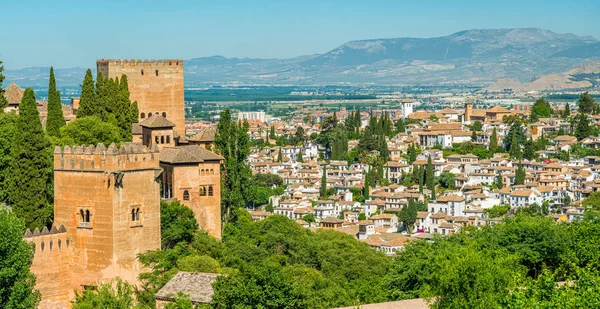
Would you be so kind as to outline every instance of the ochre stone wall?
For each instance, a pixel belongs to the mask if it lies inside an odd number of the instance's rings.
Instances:
[[[140,115],[144,114],[144,118],[148,118],[152,114],[158,113],[168,119],[176,125],[174,129],[180,136],[185,136],[184,93],[184,83],[183,60],[142,60],[110,60],[102,59],[97,61],[97,69],[105,76],[111,78],[120,77],[123,75],[127,75],[131,101],[138,101],[139,114],[139,122],[143,121]]]
[[[181,164],[173,165],[164,163],[161,165],[167,174],[165,175],[173,175],[165,179],[167,183],[172,189],[171,198],[175,198],[193,210],[200,228],[207,231],[210,235],[217,238],[221,238],[221,200],[220,177],[220,161],[206,161],[202,163],[185,165]],[[189,200],[184,200],[184,191],[189,191]],[[213,186],[213,194],[211,197],[208,192],[210,186]],[[200,195],[201,188],[205,188],[206,192],[204,196]]]
[[[72,286],[70,272],[70,264],[73,256],[72,243],[65,232],[40,235],[37,229],[33,236],[26,236],[25,239],[34,245],[35,254],[31,268],[31,272],[36,275],[36,288],[43,296],[38,308],[53,309],[60,309],[70,307],[70,302],[74,296],[74,292]]]
[[[63,225],[66,230],[62,244],[68,243],[68,250],[57,251],[49,253],[36,249],[32,271],[37,277],[36,286],[42,293],[41,308],[52,308],[56,304],[61,304],[60,308],[70,308],[70,303],[64,304],[64,299],[72,300],[73,290],[79,291],[86,286],[112,280],[117,276],[131,283],[137,283],[139,274],[145,270],[136,258],[139,253],[160,249],[160,185],[156,180],[160,175],[158,147],[151,151],[140,144],[123,144],[119,150],[114,144],[107,148],[101,144],[97,146],[56,148],[54,155],[54,187],[55,193],[54,216],[54,224],[58,226]],[[34,241],[39,248],[40,237],[58,237],[51,234],[50,236],[34,236]],[[137,214],[133,217],[132,210]]]

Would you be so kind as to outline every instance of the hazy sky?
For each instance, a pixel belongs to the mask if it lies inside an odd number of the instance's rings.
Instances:
[[[452,1],[402,0],[379,1],[375,0],[354,1],[302,0],[297,1],[223,0],[168,1],[148,0],[105,0],[99,1],[77,0],[0,0],[0,58],[8,69],[36,66],[75,67],[93,67],[97,58],[129,58],[143,59],[178,58],[187,59],[206,56],[281,58],[326,52],[349,40],[395,37],[427,37],[447,35],[464,29],[487,28],[537,27],[561,33],[568,32],[600,38],[600,0],[495,1],[489,0]]]

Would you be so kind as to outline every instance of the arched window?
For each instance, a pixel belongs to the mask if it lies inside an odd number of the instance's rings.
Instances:
[[[162,115],[165,119],[167,116],[166,112],[162,112]]]
[[[137,221],[136,218],[136,216],[135,209],[132,209],[131,212],[131,221]]]
[[[183,195],[183,200],[185,201],[189,201],[190,197],[189,192],[188,190],[184,190]]]
[[[80,212],[80,223],[84,223],[85,221],[85,214],[83,209],[81,209]]]
[[[213,186],[209,186],[208,191],[208,196],[213,196],[214,194]]]
[[[85,222],[88,223],[90,222],[90,211],[88,210],[86,210],[85,217]]]
[[[159,72],[157,69],[155,72],[156,76],[160,75],[159,74]]]
[[[200,170],[200,175],[203,176],[205,175],[205,170],[203,169]]]
[[[169,144],[170,142],[170,135],[167,135],[166,138],[166,143]]]
[[[136,221],[140,221],[140,210],[138,207],[136,210]]]
[[[142,112],[140,116],[140,118],[144,119],[145,117],[145,113]]]
[[[200,196],[206,196],[206,187],[202,186],[201,188],[200,186]]]
[[[148,112],[148,118],[152,117],[152,112]]]
[[[165,139],[164,136],[161,136],[160,138],[161,142],[159,143],[164,144],[165,143]]]
[[[210,169],[210,175],[214,175],[214,169]]]
[[[159,137],[157,136],[155,136],[155,143],[158,144],[159,144]]]
[[[144,75],[144,70],[142,69],[141,71],[141,75]]]
[[[58,248],[61,249],[62,242],[60,238],[58,241]]]
[[[40,247],[41,245],[41,250],[43,253],[45,246],[45,244],[42,240]]]
[[[49,249],[52,250],[53,248],[53,240],[50,240],[49,245]]]

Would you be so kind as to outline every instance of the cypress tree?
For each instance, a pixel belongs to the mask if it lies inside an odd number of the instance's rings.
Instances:
[[[520,159],[521,157],[521,146],[518,140],[517,134],[516,130],[512,135],[511,142],[509,150],[509,153],[512,158]]]
[[[436,199],[435,185],[435,181],[433,167],[431,157],[429,156],[427,164],[426,175],[427,188],[432,191],[431,192],[431,199],[434,200]]]
[[[327,194],[327,190],[326,173],[327,173],[326,166],[323,166],[322,178],[321,181],[320,192],[320,196],[322,199],[326,199],[328,197]]]
[[[422,195],[423,191],[424,184],[425,172],[425,168],[419,166],[419,191]]]
[[[502,173],[499,173],[497,176],[496,183],[498,188],[501,189],[503,188],[503,180]]]
[[[135,102],[131,103],[130,112],[130,122],[133,123],[138,123],[139,119],[138,117],[139,113],[139,110],[137,101],[133,101]]]
[[[56,88],[56,83],[55,79],[54,70],[52,66],[50,69],[49,85],[48,94],[47,119],[46,124],[46,131],[49,136],[60,137],[60,128],[66,124],[62,110],[62,106],[60,98],[60,92]]]
[[[300,149],[300,150],[297,157],[297,162],[302,163],[304,162],[302,153],[302,149]]]
[[[529,160],[531,160],[536,157],[534,146],[534,142],[531,137],[525,144],[524,150],[523,153],[523,157]]]
[[[283,158],[282,153],[282,148],[280,145],[278,153],[277,161],[281,163]]]
[[[19,107],[19,116],[13,138],[11,150],[11,172],[7,178],[8,203],[12,208],[15,214],[23,220],[28,228],[42,227],[47,225],[51,222],[53,197],[53,152],[51,148],[51,143],[44,131],[40,120],[34,92],[31,88],[27,88],[24,94]]]
[[[492,154],[496,153],[498,149],[498,141],[496,128],[494,126],[492,133],[490,137],[490,140],[488,148]]]
[[[565,108],[563,113],[563,117],[565,118],[569,117],[571,113],[569,103],[566,103]]]
[[[419,166],[414,166],[413,164],[411,180],[411,184],[417,184],[419,183],[420,175]]]
[[[370,192],[369,183],[370,181],[369,176],[369,172],[367,172],[366,174],[365,172],[364,189],[363,195],[367,200],[370,196]]]
[[[269,139],[275,140],[276,139],[275,130],[274,126],[271,126],[270,128],[270,132]]]
[[[0,113],[3,113],[4,109],[8,104],[8,102],[4,95],[4,91],[3,84],[5,77],[3,74],[4,68],[3,63],[4,62],[0,61]]]
[[[87,69],[83,82],[81,86],[81,94],[80,99],[79,108],[77,112],[77,118],[82,118],[88,116],[99,116],[98,107],[96,97],[96,92],[91,70]]]
[[[523,169],[521,161],[519,161],[519,164],[517,169],[515,173],[515,185],[524,185],[526,176],[525,170]]]

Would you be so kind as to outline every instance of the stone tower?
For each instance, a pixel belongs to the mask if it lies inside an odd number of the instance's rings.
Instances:
[[[67,236],[72,244],[73,256],[70,266],[72,288],[76,289],[118,276],[125,280],[136,284],[139,273],[143,270],[136,256],[146,251],[160,249],[160,177],[162,170],[159,166],[159,155],[157,146],[150,150],[140,144],[127,143],[118,148],[113,144],[107,148],[101,144],[96,146],[57,147],[54,154],[54,188],[55,192],[54,219],[55,225],[65,227]]]
[[[465,110],[463,122],[465,123],[469,123],[471,122],[472,110],[472,103],[470,102],[466,102],[465,105]]]
[[[97,61],[97,70],[107,77],[112,78],[119,78],[123,75],[127,75],[131,101],[137,101],[139,112],[139,123],[152,115],[160,115],[168,119],[175,124],[175,132],[180,136],[185,136],[184,93],[184,79],[183,60],[113,60],[101,59]]]
[[[413,114],[413,101],[409,99],[404,99],[401,101],[402,109],[402,115],[403,119],[406,119],[412,112]]]

